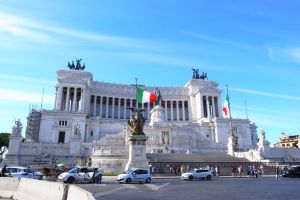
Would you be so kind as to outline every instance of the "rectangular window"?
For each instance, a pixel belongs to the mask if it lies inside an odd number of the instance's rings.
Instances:
[[[64,143],[65,141],[65,132],[63,131],[61,131],[59,132],[58,143]]]

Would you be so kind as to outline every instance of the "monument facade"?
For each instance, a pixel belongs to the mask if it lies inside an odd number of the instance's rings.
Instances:
[[[78,164],[84,164],[91,159],[93,165],[101,165],[104,169],[120,171],[124,169],[130,159],[130,145],[137,142],[132,131],[139,127],[130,126],[131,112],[129,108],[134,109],[138,108],[136,100],[136,89],[134,85],[99,82],[94,80],[92,73],[84,71],[86,65],[81,65],[78,59],[75,66],[74,62],[68,65],[70,69],[57,71],[57,83],[55,87],[55,101],[53,110],[34,110],[29,114],[26,132],[25,141],[20,140],[18,134],[12,134],[11,141],[14,145],[10,145],[6,160],[7,163],[21,165],[49,165],[63,162],[71,167]],[[207,80],[207,74],[197,75],[195,70],[192,78],[182,87],[158,87],[161,98],[155,104],[145,103],[139,106],[143,111],[143,131],[147,136],[143,140],[146,145],[145,150],[135,150],[150,153],[157,153],[161,154],[168,153],[179,154],[203,152],[228,152],[228,141],[229,119],[222,116],[222,106],[221,91],[216,82]],[[232,118],[232,132],[236,140],[236,150],[245,152],[256,149],[258,140],[256,125],[247,119]],[[143,90],[157,92],[157,87],[143,86]],[[34,125],[31,125],[30,120],[34,121]]]

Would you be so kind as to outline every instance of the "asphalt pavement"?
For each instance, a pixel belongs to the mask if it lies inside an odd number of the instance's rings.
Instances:
[[[167,200],[173,200],[182,199],[186,200],[193,199],[199,199],[203,200],[207,199],[212,200],[251,200],[255,199],[278,200],[296,200],[300,199],[300,178],[281,178],[278,180],[273,176],[265,176],[261,178],[233,177],[223,177],[215,178],[210,181],[206,180],[194,181],[182,181],[179,176],[154,176],[150,184],[122,184],[116,183],[115,178],[117,177],[103,177],[103,182],[100,184],[78,184],[78,186],[93,193],[94,197],[98,200],[103,200],[107,199],[114,200],[130,200],[135,199],[156,200],[160,199]]]

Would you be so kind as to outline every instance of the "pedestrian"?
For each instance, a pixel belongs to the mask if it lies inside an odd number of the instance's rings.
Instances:
[[[240,179],[241,177],[241,172],[242,170],[240,165],[238,168],[238,172]]]
[[[5,164],[1,170],[1,173],[2,177],[6,177],[6,174],[5,174],[7,171],[7,165]]]
[[[276,179],[279,179],[279,171],[280,171],[278,166],[277,165],[275,171],[276,175]]]

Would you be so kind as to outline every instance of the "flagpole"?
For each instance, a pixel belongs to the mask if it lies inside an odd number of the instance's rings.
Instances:
[[[230,131],[231,136],[233,136],[232,121],[231,111],[229,98],[228,91],[228,86],[226,83],[227,93],[226,99],[228,103],[229,113],[229,117]]]
[[[135,82],[136,92],[136,108],[139,108],[139,103],[137,101],[137,94],[138,82],[138,78],[135,78]]]
[[[245,108],[247,120],[249,120],[247,109],[247,103],[245,99]]]

